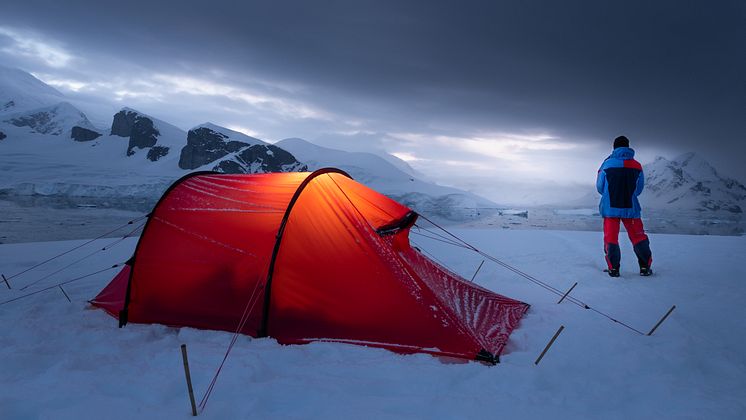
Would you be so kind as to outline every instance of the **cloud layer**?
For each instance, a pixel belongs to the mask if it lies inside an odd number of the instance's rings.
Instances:
[[[673,155],[694,149],[735,177],[746,178],[746,172],[738,157],[746,155],[746,96],[744,40],[746,36],[746,9],[742,2],[694,3],[674,1],[650,2],[405,2],[212,2],[194,1],[109,3],[77,1],[55,2],[7,1],[0,17],[0,59],[27,70],[69,95],[101,103],[135,107],[186,128],[208,120],[273,140],[296,136],[350,149],[377,149],[397,153],[436,179],[455,185],[473,185],[473,179],[505,180],[505,176],[570,183],[591,183],[598,164],[618,134],[628,134],[644,161],[659,153]]]

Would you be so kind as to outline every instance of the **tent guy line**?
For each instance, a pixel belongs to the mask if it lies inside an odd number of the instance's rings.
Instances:
[[[241,331],[248,320],[260,295],[256,293],[259,289],[264,289],[263,284],[260,288],[260,283],[257,282],[247,303],[247,305],[227,348],[224,356],[211,381],[204,395],[199,404],[200,413],[205,410],[208,401],[223,367],[239,336]]]
[[[42,289],[37,290],[33,292],[4,301],[0,302],[0,306],[32,296],[42,292],[56,288],[60,286],[64,285],[84,279],[106,271],[119,267],[123,265],[123,263],[119,263],[103,269],[98,270],[94,272],[71,279],[52,285]]]
[[[455,242],[447,239],[442,235],[437,233],[418,224],[413,225],[427,232],[444,239],[440,239],[417,232],[412,233],[431,239],[470,250],[511,271],[533,282],[546,290],[559,296],[564,296],[563,292],[544,282],[482,251],[460,238],[425,216],[418,212],[419,216],[461,243],[461,244]],[[138,218],[131,220],[124,224],[95,238],[52,257],[7,278],[12,279],[71,252],[81,248],[91,243],[138,221],[148,218],[151,214],[147,214]],[[590,310],[641,335],[647,334],[603,312],[588,305],[584,302],[571,296],[566,296],[567,300],[582,308]],[[142,227],[141,224],[130,233],[101,249],[97,250],[90,254],[64,267],[21,288],[23,290],[87,258],[120,242]]]
[[[495,263],[521,276],[547,290],[559,296],[564,296],[563,292],[544,282],[506,263],[489,254],[485,253],[426,217],[420,214],[422,218],[429,222],[434,226],[460,242],[474,252]],[[648,335],[643,332],[599,310],[592,307],[580,300],[571,296],[566,296],[567,300],[584,309],[590,310],[614,322],[619,324],[636,333],[643,336]]]
[[[113,241],[101,248],[97,249],[90,253],[72,262],[67,265],[32,282],[20,288],[21,291],[25,290],[30,287],[70,267],[101,252],[108,250],[114,247],[129,237],[133,236],[135,232],[136,232],[144,226],[144,221],[136,227],[127,233],[123,236]]]
[[[149,217],[150,214],[146,214],[130,221],[113,229],[95,238],[89,240],[79,245],[69,249],[68,250],[49,258],[30,267],[15,274],[11,275],[7,277],[8,280],[12,279],[32,270],[37,268],[62,256],[81,248],[97,240],[105,237],[113,233],[126,227]]]

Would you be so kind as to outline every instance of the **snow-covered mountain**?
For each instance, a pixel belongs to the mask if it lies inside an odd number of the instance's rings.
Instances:
[[[643,168],[646,176],[645,189],[640,199],[648,207],[658,209],[695,210],[704,212],[711,211],[723,211],[733,213],[742,213],[746,205],[746,187],[737,181],[721,176],[714,167],[701,157],[693,153],[687,153],[670,160],[662,157],[658,157]]]
[[[13,113],[2,118],[2,122],[21,128],[26,128],[30,133],[54,135],[56,136],[63,135],[78,141],[87,141],[98,137],[100,133],[91,134],[91,131],[96,132],[96,129],[88,119],[85,114],[67,102],[61,102],[54,105]]]
[[[318,146],[299,138],[290,138],[279,141],[276,145],[288,151],[308,165],[309,170],[315,170],[324,167],[337,167],[347,172],[356,180],[367,185],[424,214],[455,220],[460,220],[474,216],[476,208],[497,207],[495,203],[463,190],[442,186],[421,180],[401,170],[389,161],[376,154],[364,152],[349,152]]]
[[[132,156],[144,149],[147,159],[154,162],[170,154],[176,154],[181,147],[186,133],[182,130],[172,125],[130,108],[124,108],[114,115],[109,135],[128,138],[126,156]]]
[[[38,195],[62,197],[87,197],[155,200],[176,179],[192,170],[211,170],[227,173],[251,173],[305,171],[331,166],[345,170],[357,180],[427,215],[456,220],[473,218],[477,207],[496,207],[494,203],[470,193],[425,181],[405,162],[393,156],[361,152],[350,152],[320,147],[300,139],[288,139],[272,144],[211,123],[202,124],[186,132],[166,122],[131,108],[123,108],[114,114],[109,128],[95,127],[79,108],[69,103],[63,95],[27,73],[17,70],[0,67],[0,99],[7,109],[0,114],[0,170],[4,175],[0,181],[0,195]]]
[[[179,163],[179,167],[183,169],[193,169],[212,170],[225,173],[255,173],[307,171],[307,166],[296,159],[293,155],[278,147],[267,143],[259,139],[210,123],[205,123],[189,130],[187,137],[187,144],[182,148]]]
[[[7,115],[49,106],[65,101],[64,95],[55,89],[39,80],[32,75],[19,69],[5,67],[0,65],[0,117]]]
[[[720,175],[714,167],[699,155],[689,152],[670,160],[660,156],[656,157],[653,162],[643,165],[645,180],[645,188],[639,199],[644,210],[711,213],[724,212],[730,214],[741,214],[746,208],[746,187],[737,181]],[[597,207],[600,197],[593,186],[589,186],[587,194],[575,200],[568,202],[570,207]]]

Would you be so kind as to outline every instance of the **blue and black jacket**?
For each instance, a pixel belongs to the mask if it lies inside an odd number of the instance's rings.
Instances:
[[[598,192],[602,195],[599,207],[601,216],[619,218],[641,218],[641,208],[638,198],[644,187],[644,177],[642,166],[634,158],[634,150],[627,147],[617,147],[603,163],[598,172],[596,185]]]

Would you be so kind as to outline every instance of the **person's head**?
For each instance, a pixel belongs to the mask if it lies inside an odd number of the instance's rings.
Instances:
[[[615,149],[621,147],[629,147],[629,139],[625,136],[620,136],[616,138],[615,139],[613,145],[614,150]]]

